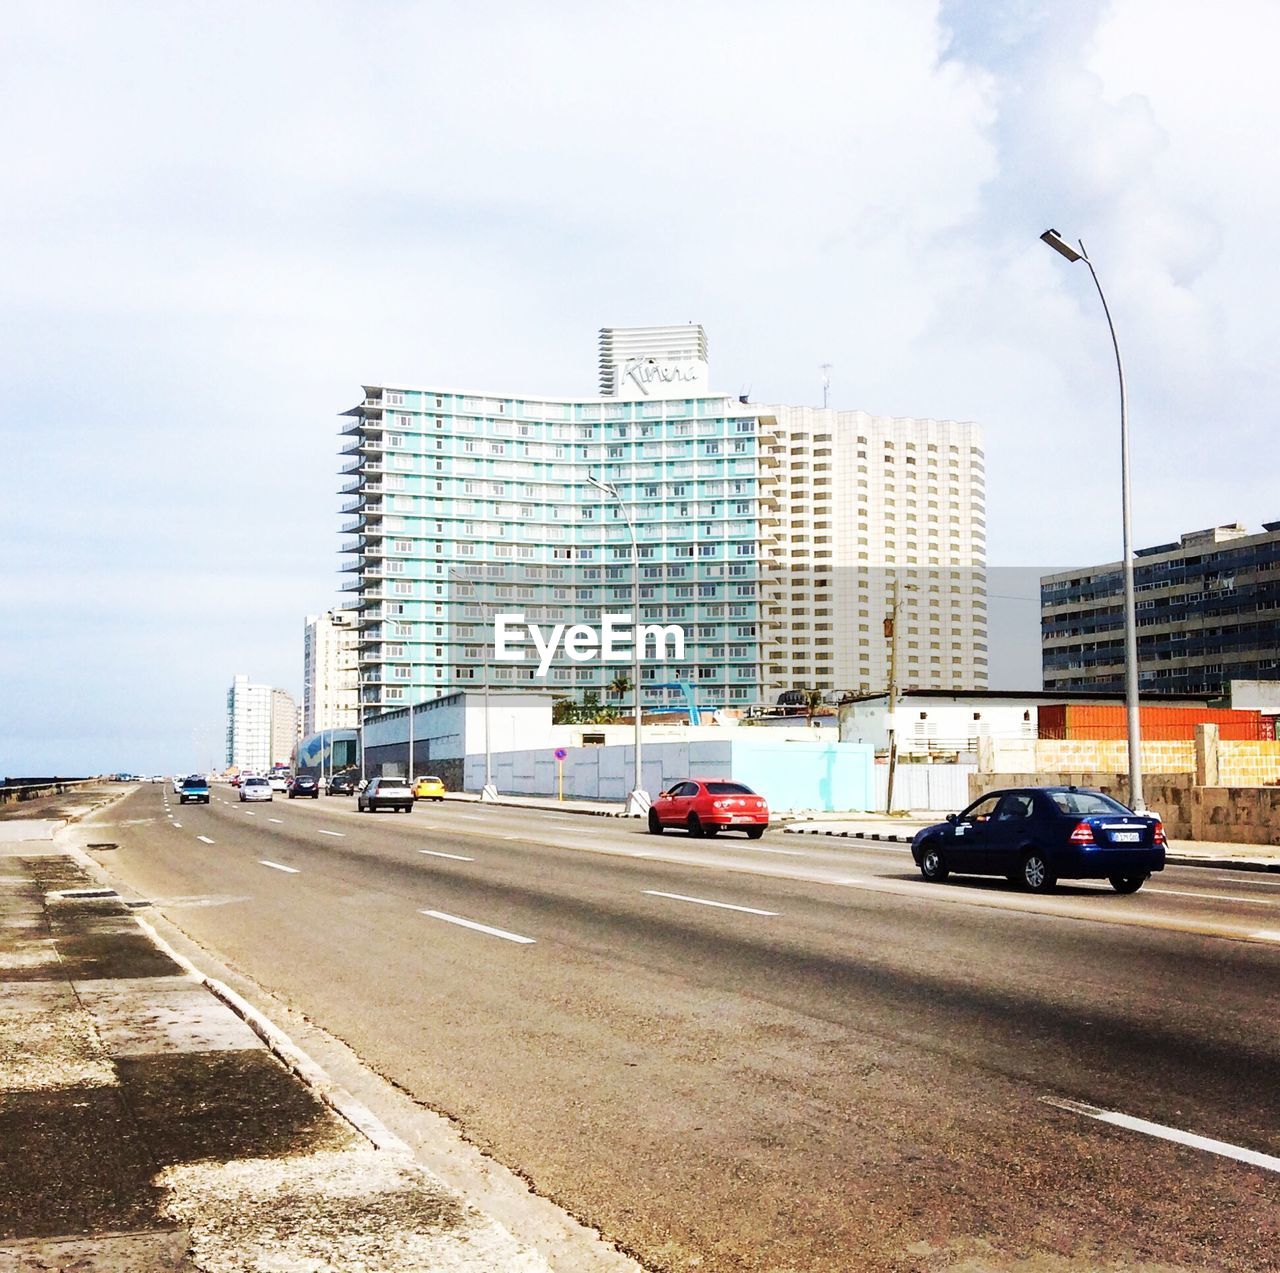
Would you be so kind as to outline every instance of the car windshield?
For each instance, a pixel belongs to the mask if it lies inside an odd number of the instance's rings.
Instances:
[[[1055,791],[1048,793],[1052,802],[1061,813],[1072,815],[1102,815],[1129,814],[1133,812],[1118,802],[1100,793],[1080,791]]]
[[[750,788],[744,785],[730,782],[713,782],[706,784],[707,793],[714,795],[751,795],[755,794]]]
[[[203,787],[207,784],[204,779],[193,778],[189,778],[183,781],[183,787]]]

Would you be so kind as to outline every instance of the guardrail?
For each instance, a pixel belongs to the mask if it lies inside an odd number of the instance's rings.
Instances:
[[[84,786],[96,783],[101,779],[87,778],[89,779],[53,779],[41,782],[13,783],[7,782],[0,787],[0,806],[17,803],[48,795],[60,795]]]

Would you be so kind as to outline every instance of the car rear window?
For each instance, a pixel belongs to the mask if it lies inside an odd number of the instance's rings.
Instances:
[[[269,785],[268,780],[263,778],[251,778],[244,780],[244,785],[249,786],[258,786]]]
[[[714,795],[752,795],[756,794],[748,787],[744,785],[730,782],[714,782],[706,784],[707,793]]]
[[[207,785],[206,781],[204,779],[188,778],[181,784],[185,787],[203,787]]]
[[[1130,814],[1132,811],[1116,801],[1100,793],[1055,791],[1048,793],[1052,802],[1060,812],[1072,815],[1103,815]]]

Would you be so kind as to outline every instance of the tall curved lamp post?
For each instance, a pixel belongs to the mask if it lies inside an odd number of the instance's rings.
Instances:
[[[1055,229],[1048,229],[1040,236],[1041,240],[1070,262],[1085,261],[1099,295],[1112,339],[1119,381],[1123,542],[1123,586],[1126,708],[1131,806],[1138,812],[1145,811],[1141,765],[1140,703],[1136,624],[1136,606],[1131,521],[1130,461],[1126,390],[1122,360],[1110,311],[1095,268],[1082,241],[1078,241],[1078,250],[1063,239]]]
[[[637,536],[630,509],[615,483],[603,481],[588,473],[588,483],[618,503],[628,529],[631,541],[634,663],[633,675],[635,700],[634,717],[634,783],[626,804],[626,816],[646,817],[651,805],[650,796],[644,788],[642,762],[642,711],[641,652],[640,628],[641,624],[640,593],[640,571]]]

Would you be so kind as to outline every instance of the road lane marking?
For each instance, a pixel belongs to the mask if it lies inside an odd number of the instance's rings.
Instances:
[[[204,843],[211,845],[216,842],[211,839],[203,835],[199,835],[194,838]]]
[[[806,857],[812,855],[804,851],[794,850],[785,850],[777,848],[746,844],[732,846],[743,850],[797,857]]]
[[[1153,887],[1147,887],[1144,891],[1150,894],[1158,894],[1198,898],[1226,902],[1241,902],[1269,906],[1275,906],[1280,905],[1280,899],[1264,898],[1256,898],[1237,895],[1218,894]]]
[[[174,821],[173,825],[175,829],[181,829],[182,824]]]
[[[1280,931],[1268,930],[1262,930],[1249,934],[1252,938],[1269,941],[1280,942]]]
[[[473,862],[475,859],[470,857],[442,852],[422,849],[417,851],[422,854],[449,859],[469,862]]]
[[[643,890],[648,895],[665,898],[747,913],[763,916],[776,916],[780,913],[705,899],[653,890]]]
[[[345,839],[345,834],[323,829],[318,829],[318,833]]]
[[[268,821],[274,823],[283,824],[282,820],[277,818],[269,818]]]
[[[300,873],[298,869],[280,864],[267,860],[259,860],[259,864],[280,871],[288,873]]]
[[[510,941],[521,944],[535,944],[535,939],[516,934],[445,913],[432,910],[424,910],[419,912],[424,915]]]
[[[1116,1126],[1211,1153],[1274,1172],[1280,1172],[1280,1158],[1167,1126],[1079,1102],[1045,1096],[1039,1099],[1046,1104]]]
[[[473,819],[480,819],[485,815],[470,813],[457,813],[455,816],[462,818]]]

